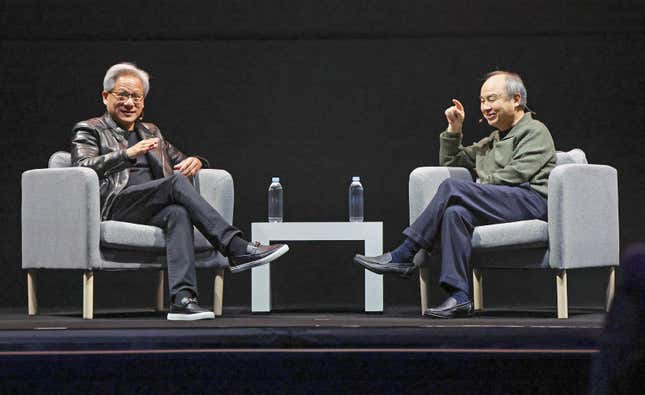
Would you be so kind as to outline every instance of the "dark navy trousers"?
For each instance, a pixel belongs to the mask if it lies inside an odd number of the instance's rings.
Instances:
[[[474,227],[484,225],[533,219],[547,220],[547,199],[529,187],[528,183],[517,186],[510,186],[483,184],[448,178],[440,185],[434,197],[415,222],[403,231],[406,236],[428,251],[437,246],[441,248],[441,264],[440,285],[448,291],[461,290],[469,294],[471,243]]]
[[[233,237],[241,232],[226,221],[197,191],[186,177],[180,174],[175,174],[171,176],[127,187],[117,195],[108,217],[114,220],[156,226],[164,230],[166,238],[166,253],[169,287],[172,301],[179,290],[188,289],[198,296],[195,265],[193,224],[205,236],[214,247],[225,255],[227,248]]]

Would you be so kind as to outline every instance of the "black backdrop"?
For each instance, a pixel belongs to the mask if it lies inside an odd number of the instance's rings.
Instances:
[[[385,249],[397,244],[408,219],[407,186],[409,172],[421,165],[437,165],[439,132],[446,126],[443,112],[454,96],[466,105],[465,144],[477,140],[490,131],[479,124],[478,95],[482,75],[495,68],[519,71],[527,84],[529,104],[552,131],[558,149],[582,148],[592,163],[610,164],[619,170],[621,245],[642,239],[640,204],[645,197],[641,158],[644,147],[641,128],[644,118],[644,5],[640,2],[537,2],[309,1],[172,1],[3,1],[0,16],[2,154],[0,206],[3,227],[0,245],[2,270],[0,307],[26,306],[26,277],[20,267],[20,174],[27,169],[45,167],[50,153],[67,149],[71,126],[79,120],[102,114],[104,109],[99,96],[103,74],[112,63],[131,60],[151,73],[151,92],[146,102],[146,119],[159,125],[167,138],[186,152],[207,156],[216,167],[227,169],[235,179],[235,224],[249,236],[251,222],[266,219],[266,192],[271,176],[280,176],[285,190],[285,221],[342,221],[347,219],[347,188],[352,175],[361,175],[366,191],[366,220],[384,222]],[[290,254],[273,265],[274,307],[297,309],[359,309],[362,303],[362,270],[351,263],[351,256],[362,249],[360,243],[294,243]],[[555,281],[550,273],[492,272],[487,279],[486,298],[490,306],[555,305]],[[149,273],[100,273],[96,281],[96,308],[145,306],[152,302],[153,282]],[[45,273],[40,282],[40,305],[80,307],[81,295],[80,273]],[[602,306],[605,271],[588,270],[570,273],[570,304]],[[418,282],[392,278],[385,279],[385,306],[418,306]],[[226,277],[225,306],[250,306],[250,274]],[[212,287],[204,273],[200,277],[201,298],[209,300]],[[431,295],[436,302],[442,292],[434,285]]]

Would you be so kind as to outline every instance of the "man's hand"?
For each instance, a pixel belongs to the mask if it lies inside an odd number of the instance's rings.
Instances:
[[[197,171],[201,169],[202,165],[201,161],[197,158],[193,157],[188,157],[173,167],[175,170],[179,170],[182,174],[188,177],[191,177],[195,175]]]
[[[128,148],[126,151],[127,156],[131,159],[133,159],[148,152],[149,151],[155,149],[159,146],[159,138],[151,138],[147,139],[143,139],[134,145]]]
[[[451,99],[454,105],[445,110],[445,115],[448,122],[448,131],[455,134],[462,135],[462,130],[463,122],[465,117],[465,113],[463,105],[456,99]]]

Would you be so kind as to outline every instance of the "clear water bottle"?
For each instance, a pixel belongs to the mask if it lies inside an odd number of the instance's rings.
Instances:
[[[349,190],[349,222],[362,222],[364,219],[364,192],[363,187],[360,181],[360,177],[354,176],[350,185]]]
[[[280,183],[279,177],[272,177],[272,181],[269,187],[268,192],[268,222],[283,222],[283,189]]]

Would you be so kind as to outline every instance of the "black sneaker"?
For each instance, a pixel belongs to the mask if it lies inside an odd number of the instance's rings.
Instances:
[[[172,303],[167,317],[168,320],[189,321],[207,319],[214,319],[214,313],[199,306],[196,298],[183,297],[179,303]]]
[[[231,272],[235,273],[253,268],[254,267],[268,263],[278,258],[286,253],[289,249],[288,245],[284,244],[278,244],[265,246],[260,244],[259,242],[257,242],[250,248],[252,252],[242,255],[229,256],[229,264]]]

